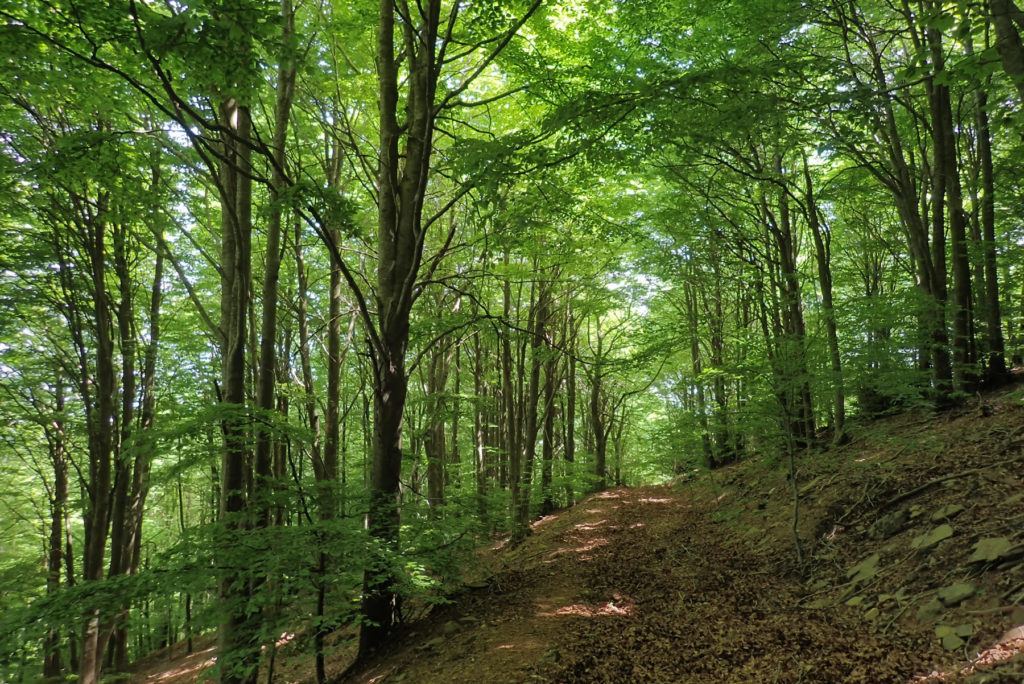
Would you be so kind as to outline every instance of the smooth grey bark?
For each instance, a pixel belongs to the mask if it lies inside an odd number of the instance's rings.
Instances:
[[[291,0],[281,0],[280,7],[282,26],[280,60],[278,66],[274,112],[274,125],[270,148],[271,175],[269,187],[270,197],[260,316],[259,358],[257,367],[256,406],[259,413],[256,420],[254,472],[258,511],[256,517],[257,524],[264,527],[270,524],[270,505],[267,499],[271,491],[273,475],[272,455],[275,439],[273,429],[268,425],[276,403],[277,364],[278,284],[283,253],[281,246],[282,223],[284,211],[280,194],[288,187],[284,172],[286,162],[285,149],[296,76],[296,64],[291,43],[295,31],[293,10]]]
[[[116,378],[113,332],[113,317],[110,310],[106,280],[106,256],[108,227],[106,214],[109,195],[103,194],[97,201],[97,208],[94,214],[87,209],[84,241],[93,301],[92,317],[95,349],[95,370],[93,379],[81,378],[81,395],[85,400],[89,435],[89,463],[88,506],[85,517],[85,539],[83,561],[83,578],[88,581],[97,581],[103,578],[103,567],[109,529],[116,418]],[[84,630],[79,675],[81,684],[98,684],[102,658],[110,632],[105,627],[106,618],[97,607],[87,615]],[[96,388],[94,396],[84,385],[90,383]],[[83,364],[83,373],[89,366]]]
[[[249,439],[246,414],[246,356],[251,284],[252,188],[251,173],[251,121],[248,108],[232,97],[219,104],[219,120],[224,132],[220,141],[219,189],[222,209],[221,218],[221,394],[223,447],[221,461],[220,519],[228,535],[241,533],[250,527],[246,519],[247,463]],[[221,684],[255,684],[255,673],[260,654],[255,628],[256,616],[250,615],[247,605],[250,592],[247,572],[237,551],[230,547],[221,550],[223,572],[218,596],[224,603],[224,617],[217,632]]]
[[[973,392],[975,383],[970,367],[973,360],[970,351],[972,344],[971,320],[972,312],[970,269],[967,251],[966,217],[963,209],[962,194],[957,158],[956,142],[949,86],[937,81],[945,70],[942,32],[933,26],[926,29],[925,37],[931,58],[934,76],[926,80],[928,90],[932,132],[933,156],[932,204],[933,242],[936,248],[932,261],[945,263],[945,232],[948,224],[952,273],[952,378],[954,392]],[[930,11],[939,11],[938,4],[929,0],[921,6]]]

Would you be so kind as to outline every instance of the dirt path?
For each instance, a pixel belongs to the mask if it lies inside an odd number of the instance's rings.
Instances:
[[[716,523],[709,502],[692,505],[688,494],[655,487],[607,491],[538,524],[534,535],[504,560],[508,567],[497,573],[488,588],[472,592],[419,626],[402,644],[345,682],[467,683],[568,682],[907,682],[927,668],[935,653],[929,643],[865,621],[856,610],[806,610],[796,606],[805,589],[797,579],[782,577],[785,559],[760,556],[751,543],[732,537],[726,525]]]

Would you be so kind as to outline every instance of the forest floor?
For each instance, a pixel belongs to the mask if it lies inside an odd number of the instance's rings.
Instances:
[[[533,524],[533,533],[518,547],[481,549],[482,579],[421,619],[402,626],[391,648],[335,680],[340,684],[436,684],[539,682],[677,683],[702,682],[1024,682],[1024,597],[1024,405],[1018,385],[952,412],[913,411],[851,427],[851,441],[839,448],[803,456],[796,461],[802,562],[798,558],[793,533],[793,491],[786,463],[753,460],[666,486],[611,489]],[[183,658],[166,658],[141,668],[133,681],[172,684],[201,681],[201,671]],[[309,656],[283,648],[277,681],[312,682]],[[342,672],[352,653],[344,648],[332,658],[330,671]]]

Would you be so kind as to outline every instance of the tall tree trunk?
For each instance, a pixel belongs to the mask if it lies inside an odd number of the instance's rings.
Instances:
[[[474,446],[475,450],[474,467],[477,513],[480,521],[486,523],[487,519],[487,503],[486,499],[487,491],[487,415],[485,405],[487,389],[485,382],[483,364],[483,348],[481,331],[479,329],[473,337],[473,348],[474,364],[473,368],[474,386]]]
[[[958,167],[953,116],[949,87],[937,82],[937,77],[943,74],[945,69],[941,31],[933,26],[927,29],[926,36],[931,55],[933,72],[937,75],[929,84],[929,91],[932,125],[934,165],[933,194],[932,198],[933,242],[936,248],[933,258],[936,263],[945,261],[945,253],[938,251],[940,233],[944,234],[944,214],[948,219],[953,277],[953,307],[952,370],[954,391],[973,392],[975,383],[970,367],[972,360],[970,352],[971,289],[970,268],[967,250],[966,218],[963,210],[962,193]],[[941,12],[940,4],[929,1],[923,4],[932,12]]]
[[[510,506],[513,530],[512,535],[514,539],[523,539],[526,534],[525,530],[520,530],[518,513],[522,494],[521,485],[521,460],[519,418],[515,396],[513,376],[515,370],[513,360],[511,335],[512,296],[510,281],[506,278],[503,283],[503,315],[507,325],[501,337],[502,381],[502,393],[504,412],[504,437],[508,475],[508,484],[511,491]],[[504,256],[504,263],[507,269],[510,259],[507,251]]]
[[[246,492],[247,488],[248,420],[245,415],[246,352],[251,283],[251,159],[250,136],[251,122],[248,108],[232,98],[220,102],[219,119],[224,131],[221,140],[221,161],[219,177],[222,210],[221,225],[221,322],[222,348],[221,391],[223,447],[221,462],[221,521],[229,536],[238,535],[248,528]],[[255,684],[259,654],[257,615],[250,615],[248,605],[250,591],[247,567],[237,548],[221,548],[223,574],[220,591],[224,617],[219,628],[218,664],[222,669],[221,684]]]
[[[542,364],[542,355],[545,342],[545,330],[548,302],[548,285],[542,281],[537,281],[535,286],[538,291],[531,315],[533,324],[530,345],[530,371],[527,392],[524,404],[525,434],[523,442],[523,452],[519,506],[516,512],[517,520],[514,530],[523,535],[529,530],[533,468],[536,456],[536,447],[539,430],[538,425],[538,408],[540,393],[540,375]]]
[[[685,286],[684,296],[690,345],[691,368],[693,375],[693,385],[696,391],[696,405],[695,410],[700,428],[701,446],[704,461],[707,467],[713,469],[721,465],[718,461],[711,439],[707,415],[706,391],[703,376],[703,357],[700,344],[700,332],[698,326],[698,316],[695,274],[691,274],[691,280]]]
[[[844,441],[845,415],[845,394],[837,327],[833,296],[833,283],[831,267],[831,233],[823,232],[812,179],[806,158],[803,163],[804,171],[807,218],[815,245],[819,278],[828,344],[828,352],[833,388],[833,442],[838,444]]]
[[[715,445],[718,461],[723,464],[731,462],[735,457],[730,431],[729,410],[725,368],[725,323],[723,311],[723,297],[721,266],[717,244],[712,269],[714,280],[712,293],[713,301],[710,306],[705,306],[709,318],[710,337],[709,341],[711,366],[715,370],[712,386],[713,398],[715,405],[714,421]]]
[[[572,339],[568,344],[570,351],[568,362],[568,371],[566,381],[566,411],[564,417],[566,428],[564,459],[568,465],[569,474],[574,475],[576,443],[575,434],[577,377],[576,364],[576,355],[578,335],[578,328],[575,323],[570,302],[567,308],[567,330]],[[566,504],[570,506],[576,503],[571,476],[566,481]]]
[[[794,225],[791,218],[788,192],[781,192],[780,197],[780,218],[778,235],[783,287],[783,298],[785,303],[784,318],[786,322],[787,337],[792,346],[793,377],[801,446],[806,446],[813,441],[816,428],[810,384],[810,375],[807,365],[807,340],[799,275],[797,244]],[[775,159],[777,174],[782,175],[782,159],[778,154]]]
[[[67,516],[69,483],[63,410],[65,403],[63,378],[58,376],[54,386],[53,427],[50,437],[50,454],[54,477],[50,504],[51,520],[47,551],[46,593],[49,597],[60,591],[63,560],[65,523]],[[43,678],[55,678],[61,675],[63,667],[60,647],[62,639],[58,630],[50,627],[47,631],[44,647]]]
[[[985,384],[989,386],[997,386],[1005,382],[1008,377],[1006,362],[1001,310],[995,229],[995,195],[991,129],[989,119],[988,89],[992,86],[990,76],[983,86],[977,89],[975,120],[977,143],[978,165],[980,169],[981,191],[979,206],[979,217],[983,266],[984,292],[982,302],[985,324],[987,358],[984,363]],[[967,40],[968,49],[973,53],[973,45]]]
[[[270,498],[273,476],[272,452],[275,439],[274,430],[269,424],[275,409],[277,370],[276,364],[278,285],[282,256],[281,241],[283,210],[281,195],[286,186],[284,167],[286,162],[285,149],[296,74],[296,69],[291,42],[294,35],[294,14],[290,0],[281,0],[280,7],[282,30],[274,112],[274,128],[271,143],[270,157],[271,169],[269,215],[266,228],[267,236],[262,294],[256,405],[258,412],[255,435],[255,457],[256,505],[259,510],[255,515],[257,525],[263,527],[270,525]]]
[[[398,552],[400,521],[400,490],[402,455],[402,419],[408,386],[405,368],[411,310],[419,291],[416,286],[423,257],[426,230],[432,221],[424,222],[423,211],[431,165],[435,120],[445,103],[436,101],[437,86],[446,57],[441,53],[448,47],[461,4],[452,6],[444,35],[440,34],[442,0],[424,0],[412,10],[405,0],[380,0],[376,44],[379,127],[377,182],[377,228],[376,317],[373,321],[367,303],[360,298],[360,306],[370,344],[373,367],[374,418],[373,457],[366,522],[375,556],[369,560],[364,573],[361,622],[358,655],[361,660],[385,641],[395,620],[397,594],[389,557]],[[478,69],[467,74],[463,89],[494,59],[538,5],[538,1],[488,52]],[[362,294],[354,278],[346,275],[350,288]],[[396,23],[401,36],[401,46],[396,45]],[[453,222],[447,243],[455,236]],[[399,121],[399,107],[406,116]]]
[[[594,465],[595,484],[597,492],[607,489],[607,461],[608,417],[605,413],[605,401],[603,384],[604,342],[604,334],[601,328],[601,322],[598,317],[595,322],[597,346],[594,352],[594,359],[589,375],[590,386],[589,407],[590,429],[595,460]]]
[[[300,224],[295,224],[293,245],[297,284],[297,319],[299,330],[299,355],[307,425],[312,436],[310,443],[310,455],[314,476],[318,489],[317,493],[319,516],[321,520],[329,520],[333,514],[334,508],[332,486],[333,482],[323,455],[322,440],[319,412],[317,405],[310,347],[308,276],[303,254],[302,230]],[[323,551],[324,535],[320,535],[320,545],[317,568],[317,606],[316,611],[317,625],[314,637],[315,665],[317,684],[323,684],[326,680],[324,642],[329,630],[326,618],[326,591],[329,556]],[[338,349],[340,337],[340,311],[336,311],[335,296],[335,268],[332,263],[331,286],[328,327],[328,424],[331,416],[333,391],[337,392],[337,378],[340,374],[339,368]],[[337,398],[333,402],[333,408],[337,411]],[[340,280],[338,284],[340,295]]]
[[[427,412],[427,427],[424,437],[424,449],[427,461],[427,499],[431,516],[436,517],[444,503],[446,444],[445,423],[447,406],[445,395],[449,371],[445,339],[437,342],[431,353],[426,371],[425,394],[428,401]]]
[[[390,632],[396,616],[396,595],[388,555],[397,552],[400,522],[399,493],[402,459],[402,421],[408,385],[405,368],[410,315],[414,299],[414,286],[422,258],[424,230],[422,212],[430,166],[434,128],[436,83],[439,73],[435,62],[440,18],[441,0],[428,0],[419,7],[421,23],[413,27],[408,9],[403,13],[403,67],[409,71],[401,76],[395,50],[396,0],[380,0],[376,55],[380,113],[378,185],[377,339],[373,348],[374,376],[374,408],[373,457],[366,525],[378,557],[370,561],[364,575],[359,654],[361,659],[382,644]],[[405,81],[407,93],[402,103],[408,119],[400,125],[398,118],[400,78]],[[404,155],[398,150],[404,134]]]
[[[461,461],[459,442],[460,437],[459,433],[460,413],[462,347],[463,341],[459,340],[455,344],[453,365],[454,371],[454,381],[450,420],[451,424],[451,447],[448,452],[445,464],[444,481],[446,486],[454,485],[454,474],[458,472]],[[457,308],[462,304],[458,303]]]
[[[558,375],[558,360],[554,353],[554,336],[550,323],[552,319],[549,301],[544,312],[545,320],[544,327],[546,359],[543,364],[544,373],[543,400],[542,455],[542,467],[541,480],[542,498],[540,515],[548,515],[555,509],[554,494],[552,487],[553,467],[555,444],[555,418],[556,408],[555,395],[560,379]]]
[[[113,252],[114,270],[119,286],[119,297],[116,316],[121,358],[121,401],[119,434],[115,444],[115,470],[111,512],[110,552],[108,578],[126,573],[131,555],[129,520],[129,490],[132,478],[132,463],[130,453],[133,446],[134,415],[136,396],[136,337],[133,292],[134,287],[129,259],[129,236],[123,226],[116,226],[113,233]],[[111,631],[109,656],[117,672],[128,668],[128,635],[122,620],[114,615],[104,629]],[[128,611],[128,605],[118,605],[117,612],[123,615]]]
[[[83,578],[89,582],[103,579],[103,567],[109,527],[112,483],[112,460],[114,451],[116,416],[115,402],[116,390],[112,315],[109,307],[106,283],[106,198],[102,196],[98,202],[100,208],[88,223],[88,253],[94,307],[95,339],[95,407],[88,411],[89,433],[89,470],[88,507],[85,518],[85,543],[83,559]],[[98,684],[102,659],[109,633],[104,627],[105,619],[98,607],[88,613],[84,630],[80,669],[80,683]]]

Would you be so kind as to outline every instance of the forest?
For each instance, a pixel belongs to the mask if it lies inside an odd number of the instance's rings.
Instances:
[[[1012,0],[727,0],[378,0],[1,0],[0,5],[0,680],[99,683],[161,647],[217,635],[216,678],[226,684],[272,681],[275,643],[288,632],[315,658],[315,682],[329,681],[326,662],[343,645],[364,659],[389,642],[397,624],[446,601],[477,548],[500,536],[522,544],[535,520],[609,487],[647,485],[754,459],[787,470],[848,439],[850,424],[916,407],[950,410],[1006,383],[1024,353],[1024,11]]]

